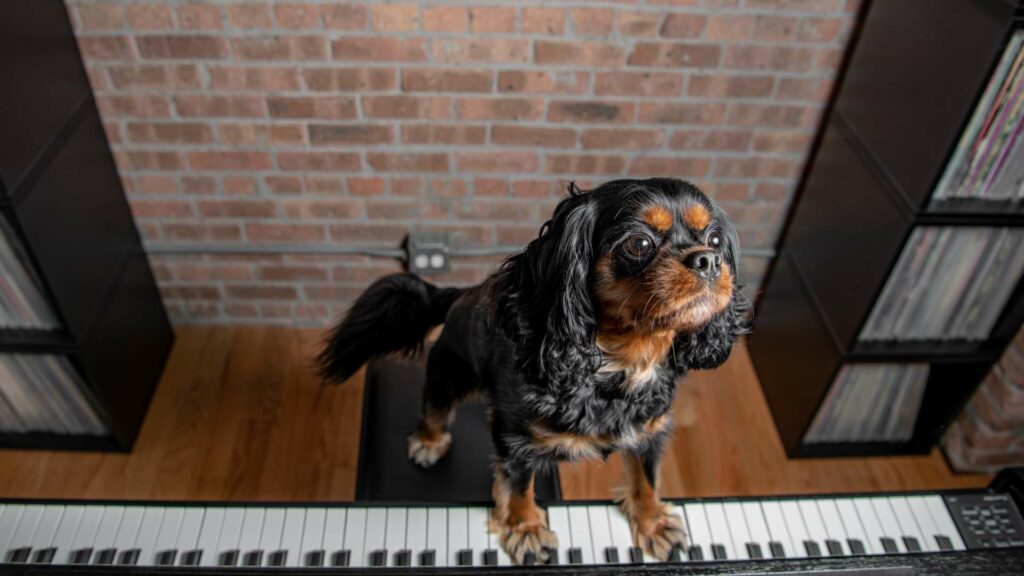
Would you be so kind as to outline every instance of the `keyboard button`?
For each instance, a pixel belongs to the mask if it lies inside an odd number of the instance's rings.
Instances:
[[[57,551],[56,547],[48,547],[40,550],[36,550],[31,563],[38,564],[48,564],[52,563]]]
[[[629,547],[629,552],[630,562],[636,564],[643,563],[644,559],[642,549],[635,546]]]
[[[83,548],[74,551],[71,556],[70,563],[71,564],[81,565],[88,564],[91,558],[93,551],[91,548]]]
[[[112,565],[116,558],[116,549],[110,548],[106,548],[98,552],[94,563],[98,565]]]
[[[118,565],[124,565],[133,566],[138,564],[141,554],[141,550],[137,548],[122,551],[117,562]]]
[[[331,567],[349,567],[352,555],[350,550],[345,549],[334,552],[331,556]]]
[[[278,550],[271,553],[268,558],[268,565],[272,567],[283,567],[287,564],[288,552],[285,550]]]
[[[572,547],[568,551],[569,564],[583,564],[583,557],[581,549],[576,547]]]
[[[850,548],[851,554],[856,555],[861,555],[866,554],[866,550],[864,545],[862,541],[858,539],[848,539],[847,542],[848,547]]]
[[[181,566],[186,566],[193,567],[200,566],[203,554],[201,549],[194,549],[186,552],[182,555]]]
[[[783,546],[780,542],[774,541],[769,542],[769,548],[773,559],[774,558],[786,558],[785,550]]]
[[[921,552],[922,550],[920,544],[916,538],[911,536],[904,536],[903,541],[906,547],[908,552]]]
[[[262,566],[263,562],[264,550],[253,550],[245,553],[241,564],[246,567],[257,567]]]
[[[826,548],[830,556],[840,556],[844,555],[841,543],[835,540],[829,539],[825,541]]]
[[[377,549],[379,550],[374,550],[370,553],[369,558],[370,567],[382,567],[386,566],[387,551],[382,549]]]
[[[325,552],[324,550],[311,550],[306,553],[304,565],[307,567],[323,567]]]
[[[694,561],[704,561],[703,549],[699,546],[690,546],[687,551],[688,556],[689,560]]]
[[[888,554],[894,554],[899,552],[898,548],[894,539],[888,537],[884,537],[880,539],[883,550]]]
[[[27,563],[30,558],[32,550],[30,547],[21,547],[10,551],[8,555],[8,561],[11,563]]]
[[[436,551],[427,549],[421,552],[419,558],[419,566],[431,567],[435,566],[436,562]]]
[[[951,540],[945,536],[939,535],[935,537],[937,545],[941,551],[949,551],[954,549]]]
[[[405,541],[407,532],[406,528],[407,510],[403,508],[388,508],[386,512],[386,520],[385,537],[383,548],[390,551],[389,555],[391,558],[389,565],[396,567],[402,551],[409,549]]]
[[[748,557],[752,559],[762,559],[763,555],[762,551],[760,547],[757,543],[747,543],[745,547],[747,552]]]
[[[395,558],[395,566],[402,567],[407,567],[411,566],[411,551],[407,549],[397,551]]]
[[[456,552],[456,566],[472,566],[472,550],[466,549],[462,549]],[[534,561],[535,563],[535,556]]]
[[[714,559],[719,560],[728,559],[727,551],[724,545],[720,544],[712,544],[711,547],[712,555]]]
[[[524,555],[522,564],[527,566],[531,566],[537,564],[537,558],[536,554],[532,551],[527,551]],[[459,564],[462,565],[468,566],[472,565],[471,560],[471,554],[470,559],[467,564]]]
[[[237,566],[240,554],[239,550],[225,550],[219,556],[218,561],[218,565],[222,567],[230,567]]]
[[[678,545],[675,545],[671,548],[667,562],[683,562],[683,551],[682,547]]]
[[[498,566],[498,555],[497,550],[493,549],[486,549],[483,554],[483,561],[485,566]]]
[[[548,565],[559,565],[559,553],[557,548],[544,547],[544,549],[548,555],[545,564]]]
[[[165,550],[157,553],[155,563],[159,566],[173,566],[177,555],[177,550],[170,549],[172,550]]]
[[[816,541],[806,540],[803,543],[805,551],[808,557],[821,557],[821,551],[819,546]]]
[[[610,546],[604,549],[604,557],[606,563],[615,564],[619,563],[618,549],[614,547]]]
[[[447,526],[448,530],[447,547],[450,566],[460,566],[461,557],[460,556],[461,551],[469,549],[468,522],[468,508],[448,508]],[[464,565],[472,565],[472,557],[470,552],[469,563]]]
[[[573,547],[579,551],[580,559],[579,563],[588,565],[597,563],[598,559],[594,555],[594,551],[587,507],[583,506],[569,506],[568,512],[570,532],[569,539]]]

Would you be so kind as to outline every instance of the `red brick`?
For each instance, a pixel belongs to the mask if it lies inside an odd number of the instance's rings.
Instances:
[[[298,70],[292,67],[228,67],[212,66],[208,68],[210,76],[210,87],[215,90],[238,91],[297,91],[300,87]]]
[[[751,98],[767,97],[771,95],[774,85],[775,78],[771,76],[721,75],[695,75],[690,78],[687,89],[688,94],[700,97],[726,98],[730,97]]]
[[[110,90],[110,87],[107,78],[106,70],[104,66],[87,64],[85,69],[88,80],[94,92],[101,92]]]
[[[720,103],[645,103],[640,106],[639,115],[640,121],[646,123],[687,124],[712,125],[721,123],[725,116],[725,105]]]
[[[456,108],[457,117],[464,120],[535,120],[543,117],[544,101],[538,98],[465,98],[457,101]]]
[[[271,118],[305,118],[328,119],[350,119],[356,117],[356,107],[354,98],[348,97],[315,97],[299,96],[295,97],[269,96],[267,100],[267,105]]]
[[[219,287],[215,286],[192,285],[190,286],[167,286],[161,287],[161,291],[164,297],[190,299],[203,299],[216,300],[221,298]]]
[[[127,125],[129,138],[132,142],[151,143],[205,143],[211,141],[211,131],[209,125],[197,123],[153,123],[131,122]]]
[[[383,178],[375,177],[351,177],[347,179],[347,186],[350,194],[358,196],[375,196],[382,195],[386,191],[387,183]]]
[[[349,286],[339,285],[319,286],[309,285],[303,286],[303,291],[306,297],[311,300],[323,300],[333,302],[350,302],[356,298],[365,291],[365,284],[358,286]]]
[[[744,41],[750,39],[754,24],[754,18],[748,15],[726,14],[711,14],[708,19],[705,29],[705,39],[712,41]]]
[[[284,300],[293,300],[298,298],[298,294],[295,287],[289,286],[254,285],[250,286],[232,286],[226,286],[227,296],[230,298],[263,300],[267,299]]]
[[[564,31],[565,27],[565,10],[558,8],[551,8],[539,7],[523,7],[521,15],[521,27],[523,33],[534,34],[561,35]]]
[[[435,120],[450,118],[451,100],[446,97],[434,97],[422,96],[391,95],[387,96],[368,96],[362,98],[364,118],[421,118]]]
[[[616,128],[612,129],[597,128],[584,131],[581,137],[581,143],[584,149],[608,149],[641,150],[655,149],[662,147],[663,137],[660,131],[648,129],[632,129]]]
[[[628,59],[628,64],[632,66],[644,66],[681,68],[696,67],[705,68],[717,66],[720,58],[721,49],[719,45],[711,44],[639,42],[634,48]]]
[[[278,166],[284,171],[357,171],[361,169],[361,163],[359,155],[355,153],[327,152],[277,152],[277,158]]]
[[[509,33],[515,31],[516,8],[512,7],[495,6],[491,7],[475,6],[470,6],[469,13],[470,28],[472,32],[479,33]]]
[[[446,125],[430,124],[419,124],[402,126],[402,142],[412,144],[485,144],[487,133],[486,127],[463,124]]]
[[[319,68],[303,70],[303,76],[309,90],[334,92],[339,91],[356,91],[360,92],[390,90],[397,88],[398,84],[395,71],[390,69],[370,68]]]
[[[483,39],[479,38],[437,38],[432,41],[432,56],[434,61],[446,63],[479,62],[488,64],[495,63],[525,63],[531,60],[531,45],[529,39],[513,38]]]
[[[465,196],[470,193],[465,180],[459,179],[433,179],[428,182],[429,192],[435,196]]]
[[[809,132],[774,131],[768,132],[758,133],[755,137],[753,142],[755,150],[773,152],[797,152],[801,153],[808,150],[814,137],[813,133]]]
[[[782,100],[805,100],[819,102],[826,100],[831,92],[833,83],[831,79],[827,78],[781,78],[776,98]]]
[[[707,18],[704,14],[690,13],[674,13],[668,15],[660,31],[661,36],[673,38],[697,38],[701,37],[707,22]]]
[[[596,35],[605,36],[611,33],[615,15],[615,10],[604,8],[576,8],[571,10],[571,17],[573,24],[573,30],[576,35]]]
[[[257,307],[251,304],[235,303],[225,303],[225,311],[227,315],[232,318],[256,318],[259,316]]]
[[[268,201],[236,200],[207,200],[198,203],[199,213],[206,218],[269,218],[276,215],[276,207],[274,202]]]
[[[504,224],[496,226],[497,239],[498,245],[511,245],[520,246],[525,245],[538,237],[538,227],[534,225],[515,225]]]
[[[132,170],[180,170],[182,166],[181,157],[177,152],[168,151],[146,150],[138,150],[124,152],[124,163],[123,167]],[[118,165],[123,166],[119,161]]]
[[[418,199],[410,200],[366,200],[367,217],[372,221],[403,220],[418,220],[422,219],[435,220],[444,219],[447,214],[443,206],[432,203],[428,203]]]
[[[484,70],[446,69],[407,69],[402,72],[402,90],[408,92],[426,91],[431,92],[488,92],[492,91],[493,77],[492,72]]]
[[[813,127],[816,122],[818,112],[817,108],[794,106],[759,104],[736,103],[730,106],[727,121],[730,125],[745,126],[787,127]]]
[[[714,182],[699,185],[703,192],[719,202],[747,202],[750,197],[749,189],[750,185],[745,182],[736,183],[724,182]]]
[[[518,93],[580,94],[587,93],[589,80],[589,74],[585,72],[516,70],[504,70],[499,72],[498,81],[498,88],[499,92]]]
[[[549,173],[574,175],[581,174],[606,174],[617,175],[623,173],[626,165],[624,157],[618,156],[567,155],[566,155],[547,155],[545,163],[545,171]]]
[[[253,279],[251,267],[247,265],[219,263],[213,264],[198,264],[191,262],[177,262],[174,268],[174,275],[179,281],[192,282],[203,282],[227,280],[232,281],[248,281]]]
[[[185,117],[261,117],[266,116],[263,98],[256,96],[218,96],[196,95],[182,95],[174,97],[174,104],[178,114]]]
[[[216,193],[217,189],[217,183],[215,178],[208,176],[182,176],[182,189],[185,194],[194,195],[211,195]]]
[[[683,86],[684,78],[682,74],[666,72],[603,72],[596,75],[594,90],[596,95],[649,96],[677,96],[681,94]]]
[[[843,5],[843,0],[748,0],[745,5],[752,10],[761,11],[796,12],[819,12],[834,13],[840,11]]]
[[[193,212],[190,202],[171,200],[144,200],[134,199],[130,202],[133,214],[136,218],[178,218],[191,216]]]
[[[325,232],[323,225],[311,224],[256,223],[246,223],[245,232],[248,239],[254,241],[309,241],[324,240]]]
[[[273,26],[269,5],[263,2],[258,2],[248,1],[235,4],[231,4],[227,6],[227,11],[229,19],[235,27],[246,29],[265,29]]]
[[[485,201],[471,200],[455,205],[456,213],[459,218],[470,220],[526,220],[530,218],[532,212],[530,203],[505,200],[501,201],[489,200]]]
[[[386,243],[391,246],[400,241],[407,233],[406,227],[400,224],[368,223],[348,222],[329,226],[330,238],[335,241],[348,242],[362,245]]]
[[[794,17],[780,16],[764,14],[756,16],[752,38],[757,41],[774,42],[790,42],[795,40],[798,27],[801,19]]]
[[[126,6],[126,16],[130,27],[136,31],[169,30],[174,29],[173,17],[170,7],[166,5],[156,4],[130,4]]]
[[[390,186],[392,195],[399,196],[418,196],[424,188],[422,180],[417,177],[403,176],[405,177],[394,177],[390,178]]]
[[[784,203],[789,201],[792,188],[790,185],[767,182],[759,182],[754,191],[753,199]]]
[[[812,49],[800,47],[739,45],[727,47],[722,65],[727,68],[761,70],[775,70],[795,72],[809,71],[815,64],[814,59],[815,53]]]
[[[178,185],[177,180],[174,175],[152,174],[139,174],[134,179],[133,193],[150,194],[174,194],[178,192]]]
[[[285,176],[266,176],[264,179],[264,184],[271,193],[277,195],[289,195],[300,194],[302,191],[302,182],[299,177]]]
[[[431,32],[465,32],[468,27],[468,9],[464,6],[423,6],[422,24],[424,31]]]
[[[495,144],[531,147],[549,147],[572,148],[576,143],[576,133],[574,129],[550,127],[532,127],[508,125],[496,125],[492,127],[491,141]]]
[[[635,104],[628,102],[614,102],[583,100],[552,100],[549,105],[548,121],[557,122],[611,123],[625,123],[632,122],[635,116]]]
[[[629,168],[629,174],[636,176],[668,176],[686,179],[691,179],[703,177],[708,173],[711,163],[710,158],[676,157],[648,157],[635,158]]]
[[[74,9],[78,16],[81,30],[91,31],[98,30],[112,30],[124,28],[125,22],[125,13],[123,4],[103,2],[95,3],[75,3]]]
[[[487,152],[464,152],[457,154],[456,159],[459,171],[464,171],[481,173],[494,172],[536,172],[539,167],[538,157],[533,153],[527,152],[491,152]]]
[[[714,176],[726,178],[794,178],[800,163],[791,160],[761,156],[737,158],[723,157],[718,158],[713,172]]]
[[[501,178],[494,178],[482,177],[473,179],[473,194],[477,196],[505,196],[509,193],[508,182]]]
[[[835,41],[839,36],[843,28],[844,21],[839,19],[830,18],[826,19],[802,19],[797,35],[797,40],[801,42],[808,42],[827,43]]]
[[[270,154],[265,152],[245,151],[204,151],[202,152],[192,152],[188,154],[189,165],[196,170],[266,170],[273,167],[273,162]]]
[[[222,59],[228,57],[228,47],[223,37],[204,35],[153,35],[151,36],[138,36],[136,40],[140,55],[144,58],[159,59]]]
[[[332,51],[334,60],[347,60],[381,62],[421,62],[426,60],[426,40],[421,38],[363,37],[346,37],[332,41]]]
[[[285,124],[276,122],[272,123],[247,124],[223,123],[218,125],[218,141],[225,144],[251,146],[278,145],[303,145],[305,141],[305,132],[301,124]]]
[[[260,280],[273,281],[298,281],[302,280],[315,281],[324,281],[328,280],[328,270],[324,267],[305,265],[300,266],[294,265],[266,265],[257,267],[257,275]]]
[[[241,228],[235,223],[161,223],[161,230],[166,239],[177,240],[202,241],[236,241],[241,239]]]
[[[329,4],[321,5],[321,13],[325,28],[336,30],[361,30],[366,28],[368,23],[368,12],[365,5],[359,4],[342,4],[333,3]]]
[[[345,178],[340,175],[308,175],[304,178],[305,188],[306,191],[314,194],[340,194],[345,192]]]
[[[811,70],[815,72],[824,72],[831,73],[835,72],[838,68],[843,56],[843,50],[839,48],[821,48],[815,52],[813,60],[814,62]]]
[[[282,4],[275,4],[273,8],[275,19],[279,28],[303,30],[316,29],[320,27],[321,20],[319,10],[317,4],[303,3],[286,3]]]
[[[121,89],[144,88],[160,88],[165,89],[188,88],[201,88],[202,80],[197,66],[192,64],[134,64],[132,65],[117,65],[108,67],[107,72],[113,85]]]
[[[512,197],[521,198],[546,198],[552,195],[552,183],[547,180],[518,180],[513,183]],[[555,193],[560,194],[560,190]]]
[[[181,4],[175,6],[176,15],[179,28],[186,30],[219,30],[223,28],[223,17],[219,6],[198,4]]]
[[[307,199],[282,200],[282,209],[287,217],[298,219],[351,219],[361,217],[364,213],[362,200],[347,198],[335,198],[330,200]]]
[[[664,14],[657,12],[619,11],[618,27],[619,35],[633,37],[648,37],[657,36],[662,26],[662,22]]]
[[[83,57],[88,61],[106,61],[129,60],[133,59],[133,52],[129,37],[125,36],[81,36],[77,38],[79,47]]]
[[[373,152],[367,154],[367,161],[374,170],[381,171],[416,172],[443,172],[449,170],[449,159],[446,153],[393,153]]]
[[[308,128],[309,132],[309,140],[312,145],[374,145],[391,143],[394,139],[392,126],[374,125],[336,125],[310,124]]]
[[[625,53],[623,47],[615,44],[598,42],[576,41],[558,41],[538,40],[535,45],[534,52],[534,61],[539,64],[570,64],[584,66],[608,67],[622,65]]]
[[[371,7],[371,22],[373,30],[387,32],[408,32],[418,29],[418,8],[416,3],[399,3],[395,4],[376,4]]]
[[[248,176],[225,176],[222,180],[222,188],[225,195],[238,196],[251,196],[256,194],[258,190],[258,185],[256,179]]]
[[[328,57],[328,50],[327,41],[322,36],[276,36],[274,37],[232,38],[231,43],[236,59],[243,61],[288,61],[323,60]]]

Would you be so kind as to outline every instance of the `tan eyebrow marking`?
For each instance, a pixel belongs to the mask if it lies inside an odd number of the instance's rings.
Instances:
[[[704,230],[711,222],[711,214],[702,204],[694,203],[683,210],[683,220],[689,227],[695,230]]]
[[[660,232],[664,232],[671,228],[673,220],[672,215],[670,211],[660,206],[651,206],[644,211],[642,216],[645,222],[654,229]]]

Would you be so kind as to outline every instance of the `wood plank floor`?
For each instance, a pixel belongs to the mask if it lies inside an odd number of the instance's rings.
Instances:
[[[0,497],[60,497],[64,498],[341,501],[353,499],[363,387],[361,374],[342,386],[323,387],[313,373],[311,360],[321,335],[319,331],[269,327],[183,327],[134,451],[130,455],[0,450]],[[726,365],[713,372],[695,373],[683,386],[675,407],[679,427],[661,468],[663,493],[668,496],[715,496],[923,489],[983,486],[990,480],[986,475],[953,475],[938,451],[928,456],[899,458],[786,460],[745,349],[738,348]],[[562,466],[563,492],[567,498],[607,498],[621,482],[621,463],[615,455],[607,461]],[[411,428],[413,422],[394,424]]]

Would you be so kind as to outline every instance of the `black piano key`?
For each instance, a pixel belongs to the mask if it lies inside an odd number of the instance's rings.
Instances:
[[[351,551],[346,549],[345,549],[334,552],[331,556],[331,567],[347,567],[350,565]]]
[[[264,550],[253,550],[244,554],[242,561],[242,565],[246,567],[260,567],[263,563]]]
[[[96,556],[94,563],[98,565],[113,565],[116,558],[116,549],[112,548],[108,548],[99,551]]]
[[[119,565],[137,565],[141,554],[141,549],[133,548],[121,552],[118,562]]]
[[[643,563],[643,553],[640,547],[633,546],[629,548],[629,556],[631,563]]]
[[[807,540],[803,542],[805,548],[806,554],[810,557],[820,557],[822,554],[819,545],[813,541]]]
[[[370,563],[370,567],[386,567],[387,552],[386,548],[377,550],[371,551],[369,559]]]
[[[161,566],[173,566],[177,555],[177,550],[172,549],[159,552],[156,556],[156,565]]]
[[[714,559],[719,560],[723,559],[727,559],[727,554],[724,545],[718,544],[712,544],[711,547],[712,554]]]
[[[604,549],[605,562],[615,564],[619,563],[618,548],[609,546]]]
[[[569,564],[582,564],[582,553],[581,548],[576,547],[568,549]]]
[[[411,566],[411,550],[407,549],[403,549],[396,552],[395,557],[395,565],[401,567],[407,567]]]
[[[704,561],[703,550],[698,546],[690,546],[688,550],[688,556],[690,560],[695,561]]]
[[[830,556],[840,556],[844,554],[842,547],[840,542],[830,539],[826,539],[825,544]]]
[[[268,559],[268,564],[272,567],[283,567],[287,562],[287,554],[288,554],[286,550],[279,550],[271,553]]]
[[[228,550],[220,554],[218,560],[218,565],[224,567],[230,567],[237,566],[240,554],[240,550]]]
[[[429,549],[421,552],[419,556],[419,565],[429,567],[435,566],[436,562],[436,555],[435,550]]]
[[[669,556],[667,561],[672,562],[683,562],[683,550],[681,546],[677,544],[673,546],[670,550]]]
[[[880,543],[882,544],[884,552],[891,554],[898,553],[898,548],[895,541],[891,538],[887,537],[880,538]]]
[[[910,552],[920,552],[921,548],[920,544],[916,538],[911,536],[904,536],[902,539],[909,553]]]
[[[36,550],[31,563],[40,564],[50,564],[55,556],[57,551],[55,547],[50,547],[42,549]]]
[[[936,535],[935,538],[937,544],[941,551],[953,550],[953,546],[951,541],[948,537],[941,535]]]
[[[747,543],[746,548],[748,556],[752,559],[763,559],[763,554],[761,548],[758,543]]]
[[[88,564],[91,558],[93,550],[92,548],[84,548],[74,551],[71,556],[69,564]]]
[[[769,547],[772,558],[786,558],[785,550],[781,543],[777,541],[769,541]]]
[[[545,547],[544,549],[547,553],[547,558],[546,565],[559,565],[558,553],[558,549],[556,548]]]
[[[498,566],[498,557],[497,550],[493,549],[486,549],[483,554],[483,560],[485,566]]]
[[[472,566],[472,550],[468,549],[462,549],[457,552],[456,558],[456,562],[458,566]],[[533,554],[528,552],[527,554]],[[534,558],[534,564],[536,559]],[[526,562],[524,559],[524,563]]]
[[[847,540],[847,543],[853,555],[861,555],[866,554],[866,549],[863,543],[858,539],[854,539],[852,538]]]
[[[314,550],[306,553],[304,564],[307,567],[323,567],[325,552],[324,550]]]
[[[182,566],[199,566],[202,556],[202,550],[195,549],[185,552],[182,556],[180,564]]]
[[[27,563],[31,556],[32,551],[31,547],[22,547],[10,551],[8,555],[8,562],[13,563]]]
[[[523,565],[530,566],[537,564],[537,557],[535,553],[531,551],[527,551],[524,555],[523,561]],[[459,561],[459,566],[467,566],[471,565],[471,554],[470,556],[470,560],[468,564],[462,564],[461,553],[467,551],[461,551]]]

